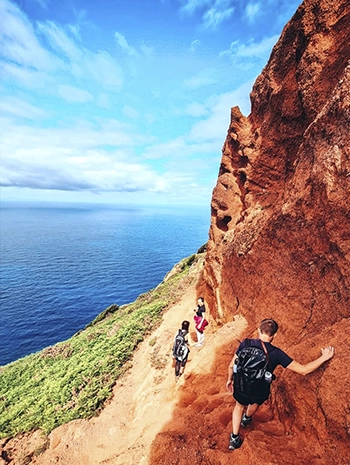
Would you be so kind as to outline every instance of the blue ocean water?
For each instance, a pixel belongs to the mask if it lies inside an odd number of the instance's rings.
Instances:
[[[208,239],[210,208],[188,209],[157,207],[116,207],[96,205],[15,204],[2,202],[0,212],[0,291],[0,366],[60,341],[66,340],[92,320],[102,311],[113,303],[120,305],[134,301],[140,294],[153,288],[161,282],[168,271],[179,261],[197,251]]]

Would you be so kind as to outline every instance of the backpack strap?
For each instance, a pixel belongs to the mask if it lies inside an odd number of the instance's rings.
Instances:
[[[263,349],[265,353],[268,360],[268,366],[269,368],[271,373],[272,373],[269,355],[265,345],[263,341],[260,339],[259,339],[261,343]]]

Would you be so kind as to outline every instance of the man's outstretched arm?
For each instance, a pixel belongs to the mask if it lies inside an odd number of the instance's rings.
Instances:
[[[322,355],[316,359],[308,363],[303,365],[293,360],[287,367],[289,369],[295,372],[304,376],[314,371],[318,368],[324,363],[333,357],[334,353],[334,347],[330,346],[325,347],[327,348],[322,348],[321,351]]]

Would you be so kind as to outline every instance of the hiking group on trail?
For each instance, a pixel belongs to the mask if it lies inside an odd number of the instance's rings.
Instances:
[[[197,342],[193,341],[189,332],[190,321],[185,320],[183,321],[180,328],[175,336],[172,351],[172,355],[175,360],[175,380],[177,381],[184,372],[190,351],[189,346],[202,346],[204,342],[204,331],[208,323],[203,314],[206,311],[203,297],[199,297],[197,309],[194,310],[196,313],[194,317],[195,326],[197,337]]]
[[[334,348],[330,346],[321,349],[321,356],[314,360],[304,365],[295,361],[282,350],[271,343],[277,335],[278,325],[274,319],[263,319],[258,329],[259,339],[245,339],[239,346],[228,367],[228,376],[226,387],[231,391],[236,402],[232,415],[232,433],[230,434],[229,445],[230,450],[238,449],[242,445],[243,441],[239,434],[240,426],[247,427],[252,421],[252,416],[269,397],[271,383],[274,378],[273,372],[278,365],[302,375],[308,375],[334,356]]]

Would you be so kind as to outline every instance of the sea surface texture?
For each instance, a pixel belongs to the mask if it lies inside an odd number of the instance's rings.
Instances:
[[[208,240],[210,209],[185,209],[170,207],[111,207],[91,205],[22,205],[3,202],[0,211],[0,285],[1,289],[0,306],[0,365],[4,365],[22,357],[69,338],[113,303],[120,305],[134,301],[139,295],[157,286],[176,263],[195,252]]]

